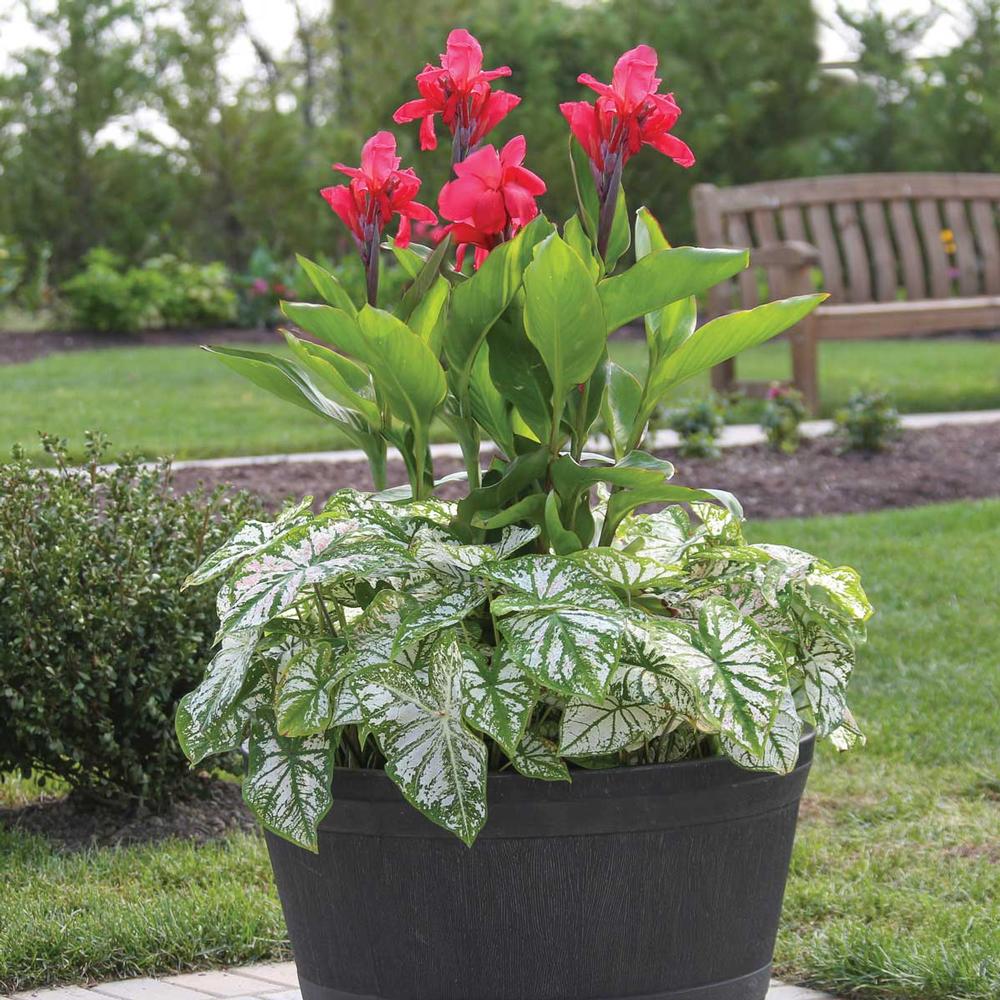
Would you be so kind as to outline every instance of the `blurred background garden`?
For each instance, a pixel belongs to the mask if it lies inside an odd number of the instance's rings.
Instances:
[[[675,131],[699,158],[686,172],[648,151],[630,163],[627,189],[642,192],[674,245],[695,241],[692,187],[863,173],[940,172],[1000,174],[1000,0],[504,0],[0,0],[0,992],[287,957],[285,933],[262,841],[238,801],[239,763],[198,778],[204,801],[191,805],[192,776],[173,740],[173,708],[209,659],[216,620],[211,596],[178,590],[202,552],[243,517],[277,507],[286,496],[368,484],[362,464],[340,461],[168,470],[112,460],[219,459],[344,448],[350,443],[316,415],[286,406],[196,349],[201,342],[281,350],[279,300],[314,297],[294,254],[320,261],[362,302],[365,280],[348,233],[318,196],[336,161],[356,163],[360,145],[414,95],[413,74],[441,52],[449,28],[463,24],[481,40],[489,66],[507,64],[523,104],[498,126],[496,142],[524,132],[529,166],[550,184],[540,208],[558,221],[575,211],[561,101],[577,99],[582,69],[607,80],[616,57],[641,41],[659,50],[660,74],[684,111]],[[842,760],[823,750],[805,801],[775,968],[784,978],[871,1000],[997,1000],[1000,985],[1000,421],[900,429],[897,414],[1000,411],[1000,330],[824,341],[819,347],[820,417],[838,417],[836,436],[800,440],[801,402],[780,386],[792,373],[787,341],[769,343],[739,358],[740,374],[776,384],[770,398],[713,395],[707,378],[684,386],[657,418],[682,437],[667,448],[681,481],[730,488],[746,502],[752,538],[798,545],[860,569],[878,611],[853,689],[869,748]],[[415,126],[394,127],[404,165],[417,167],[428,204],[448,175],[448,155],[420,154]],[[639,374],[647,362],[639,328],[613,338],[611,357]],[[761,423],[761,441],[747,448],[717,447],[724,424]],[[409,278],[386,253],[380,292],[389,300]],[[86,461],[91,475],[47,476],[42,490],[37,468]]]

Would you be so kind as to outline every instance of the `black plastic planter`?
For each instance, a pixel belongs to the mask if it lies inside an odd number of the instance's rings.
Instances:
[[[268,833],[267,839],[305,1000],[763,1000],[768,988],[772,955],[801,796],[812,757],[813,737],[802,740],[798,768],[787,777],[746,772],[722,759],[574,773],[572,784],[540,783],[509,773],[488,778],[489,820],[471,850],[413,810],[382,772],[343,770],[334,775],[334,806],[320,828],[318,856]]]

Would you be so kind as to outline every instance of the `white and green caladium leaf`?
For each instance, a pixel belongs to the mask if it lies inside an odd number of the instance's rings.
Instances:
[[[801,658],[799,666],[803,673],[803,692],[814,720],[818,737],[826,737],[841,725],[847,714],[846,691],[854,665],[855,653],[850,644],[813,622],[808,622],[802,627],[800,640]]]
[[[571,387],[587,382],[605,352],[607,336],[601,302],[592,278],[582,260],[557,234],[551,234],[536,250],[534,259],[524,271],[525,306],[524,311],[525,332],[543,360],[552,384],[551,411],[557,425],[567,397]]]
[[[539,536],[541,530],[537,525],[529,526],[512,525],[503,529],[499,540],[493,546],[499,559],[506,559]]]
[[[366,719],[386,758],[386,773],[399,787],[408,801],[434,822],[455,834],[471,846],[486,820],[486,791],[487,757],[485,743],[466,728],[463,719],[462,673],[466,662],[461,649],[452,636],[444,636],[430,648],[426,683],[401,666],[386,664],[368,667],[355,676],[355,685]]]
[[[182,698],[178,706],[175,723],[178,739],[183,751],[190,761],[195,764],[212,754],[227,752],[238,747],[242,741],[246,725],[259,700],[256,695],[263,686],[264,672],[260,663],[255,663],[256,648],[261,636],[261,629],[249,629],[224,636],[220,648],[209,665],[202,683]]]
[[[615,587],[630,591],[675,584],[684,578],[684,572],[680,564],[666,564],[642,554],[633,554],[606,547],[594,547],[575,552],[566,557],[585,568],[590,574]]]
[[[566,557],[535,555],[516,558],[482,566],[478,572],[480,576],[502,586],[507,593],[494,597],[494,612],[501,615],[517,610],[562,607],[578,608],[583,607],[609,611],[620,611],[622,604],[599,579],[582,566]]]
[[[842,724],[830,734],[830,741],[838,751],[845,752],[859,746],[865,746],[866,738],[860,729],[852,713],[847,709]]]
[[[779,595],[790,584],[804,579],[818,560],[809,554],[787,546],[764,544],[749,546],[754,550],[770,557],[771,561],[765,564],[760,572],[754,575],[764,600],[776,608],[779,603]]]
[[[424,527],[417,531],[411,544],[411,552],[415,559],[429,566],[437,574],[456,584],[469,581],[473,572],[484,564],[495,561],[501,557],[495,548],[484,544],[479,545],[463,544],[442,530]]]
[[[816,567],[806,576],[806,582],[810,585],[818,588],[826,594],[835,609],[859,622],[867,621],[873,613],[873,609],[863,589],[858,573],[850,567],[844,566],[833,568],[819,562]]]
[[[799,753],[799,744],[803,729],[790,691],[786,690],[774,721],[764,737],[761,752],[752,753],[724,733],[719,734],[723,751],[735,762],[746,769],[776,772],[782,774],[791,773],[797,765]]]
[[[264,827],[311,852],[318,849],[317,827],[332,803],[331,786],[335,753],[340,737],[339,730],[302,738],[283,737],[277,731],[273,720],[263,714],[255,719],[252,727],[247,768],[243,783],[244,800]]]
[[[333,715],[333,691],[338,678],[338,652],[330,642],[312,642],[290,657],[280,668],[276,679],[274,705],[277,730],[282,736],[299,737],[321,733],[330,726]]]
[[[676,728],[668,730],[656,740],[653,746],[653,763],[667,763],[691,758],[695,754],[698,744],[697,732],[689,725],[680,723]]]
[[[766,736],[776,716],[787,688],[787,670],[783,659],[759,627],[743,616],[732,603],[722,598],[714,597],[705,601],[701,607],[695,643],[706,657],[696,672],[696,679],[703,697],[703,710],[718,726],[721,735],[753,756],[764,754]]]
[[[728,506],[719,506],[715,504],[699,502],[692,505],[692,509],[701,522],[699,533],[703,538],[709,539],[714,543],[732,546],[744,546],[742,526],[743,517],[742,509],[736,510]]]
[[[392,660],[395,640],[404,617],[414,606],[414,602],[404,593],[392,590],[382,590],[377,593],[363,612],[351,621],[347,634],[347,638],[351,656],[358,668]]]
[[[563,756],[574,757],[597,756],[635,748],[658,735],[671,721],[673,713],[669,707],[650,704],[632,704],[607,695],[602,701],[592,701],[576,698],[570,699],[563,712],[560,727],[559,751]]]
[[[506,592],[492,598],[491,608],[495,616],[506,616],[497,624],[504,639],[504,656],[542,684],[567,693],[600,698],[616,665],[624,627],[621,604],[612,592],[581,567],[565,558],[534,556],[520,558],[489,565],[479,570],[482,576],[503,586]]]
[[[285,508],[274,521],[266,522],[252,520],[245,522],[235,535],[209,556],[185,580],[184,587],[199,585],[219,576],[235,564],[260,552],[276,540],[292,530],[309,522],[312,518],[311,506],[313,497],[306,497],[298,504]]]
[[[681,560],[692,539],[694,532],[690,519],[684,508],[674,505],[665,508],[653,514],[633,514],[623,521],[614,541],[614,546],[664,564],[676,564]]]
[[[527,731],[516,751],[510,758],[513,767],[523,776],[537,780],[570,782],[571,778],[567,765],[560,757],[556,745],[552,742]]]
[[[546,607],[538,610],[512,614],[498,621],[498,628],[503,638],[502,655],[542,684],[570,695],[574,694],[600,698],[617,664],[624,625],[620,615],[584,608]]]
[[[411,598],[402,592],[386,589],[378,592],[365,610],[351,621],[347,634],[348,650],[339,666],[338,679],[333,690],[330,726],[341,726],[364,723],[365,718],[358,700],[353,677],[362,668],[393,661],[393,645],[403,616],[413,605]],[[400,654],[400,660],[407,658]]]
[[[621,661],[611,683],[611,693],[623,701],[640,704],[662,705],[670,708],[673,714],[691,719],[697,716],[697,690],[692,680],[693,673],[703,665],[703,654],[692,645],[690,631],[679,625],[671,626],[651,621],[630,621],[621,651]]]
[[[666,482],[659,486],[647,486],[621,491],[612,495],[608,501],[605,525],[605,534],[613,538],[624,517],[640,506],[652,503],[688,503],[693,505],[699,502],[716,502],[720,504],[736,518],[741,521],[743,516],[742,506],[736,497],[727,491],[706,488],[698,489],[672,485]]]
[[[374,537],[361,542],[353,532],[346,542],[344,524],[337,522],[319,522],[315,525],[293,531],[243,564],[219,596],[219,612],[223,630],[239,630],[262,625],[293,605],[303,587],[347,578],[368,579],[384,579],[411,572],[415,565],[403,545],[391,539]]]
[[[480,583],[468,582],[409,610],[401,621],[394,640],[393,656],[403,649],[464,620],[487,600],[487,592]]]
[[[505,658],[501,649],[495,649],[490,657],[477,650],[465,650],[466,665],[463,675],[464,710],[466,720],[476,729],[492,737],[511,758],[515,756],[538,698],[537,685],[515,665]]]

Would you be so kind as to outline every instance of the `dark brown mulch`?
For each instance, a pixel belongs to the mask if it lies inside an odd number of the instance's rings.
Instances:
[[[794,456],[779,455],[763,445],[725,449],[719,460],[683,459],[668,451],[660,453],[676,463],[675,483],[728,489],[742,500],[748,517],[755,519],[835,513],[859,512],[937,502],[1000,496],[1000,422],[975,425],[954,425],[906,432],[882,454],[839,453],[839,444],[828,437],[805,442]],[[176,487],[189,490],[200,479],[212,485],[225,482],[258,493],[270,508],[278,508],[286,497],[312,494],[321,500],[340,487],[372,488],[367,466],[363,462],[307,463],[295,462],[177,470]],[[439,476],[460,469],[460,461],[437,461],[435,471]],[[405,481],[401,463],[390,463],[389,475],[392,485]],[[441,494],[461,495],[463,484],[450,484]]]
[[[72,796],[45,799],[22,807],[0,809],[0,826],[41,835],[62,850],[75,851],[97,846],[119,846],[177,838],[197,842],[206,842],[232,832],[254,832],[257,828],[256,821],[241,799],[240,784],[205,778],[202,793],[176,801],[167,813],[159,815],[146,813],[130,814],[79,801]]]
[[[128,347],[155,346],[195,346],[208,343],[276,343],[274,330],[227,328],[222,329],[178,330],[155,330],[126,334],[119,334],[82,331],[43,331],[27,333],[15,332],[0,332],[0,364],[12,364],[28,362],[55,352]]]

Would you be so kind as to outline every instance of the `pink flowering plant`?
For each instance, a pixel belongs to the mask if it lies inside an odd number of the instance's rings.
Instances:
[[[191,576],[190,584],[218,581],[219,647],[201,685],[184,699],[176,721],[181,742],[192,762],[250,743],[244,796],[265,826],[309,849],[336,793],[335,767],[382,767],[414,807],[470,844],[487,821],[487,773],[509,770],[540,780],[571,781],[574,768],[660,764],[691,757],[723,754],[742,767],[784,773],[794,768],[806,726],[844,750],[862,739],[845,700],[856,648],[871,610],[856,573],[789,547],[746,542],[739,502],[725,490],[676,484],[670,462],[640,449],[647,423],[666,394],[694,376],[796,324],[825,297],[809,294],[697,324],[696,296],[748,266],[745,250],[672,247],[648,209],[629,216],[622,184],[627,163],[646,146],[687,168],[695,158],[673,131],[681,111],[672,94],[660,93],[656,52],[641,45],[619,59],[610,84],[579,76],[597,97],[560,106],[570,128],[578,211],[560,226],[539,211],[546,182],[533,172],[523,135],[497,148],[490,130],[519,104],[517,96],[495,87],[509,69],[483,70],[483,52],[468,31],[455,30],[439,62],[417,74],[418,96],[397,110],[396,123],[418,122],[421,148],[435,150],[438,124],[451,132],[453,177],[438,194],[436,212],[419,200],[421,179],[400,163],[393,134],[381,131],[365,143],[358,167],[335,166],[349,181],[323,190],[323,197],[353,236],[367,274],[367,303],[359,309],[330,272],[299,258],[322,303],[283,302],[290,356],[212,347],[216,356],[262,388],[330,422],[367,453],[377,493],[340,490],[315,515],[309,498],[268,522],[249,522]],[[649,363],[641,379],[608,359],[608,335],[637,319],[645,324]],[[429,441],[437,421],[462,445],[464,472],[437,479]],[[380,261],[390,253],[411,279],[392,310],[375,307]],[[407,484],[387,488],[386,459],[390,446],[403,457]],[[442,227],[436,248],[412,242],[412,224]],[[611,440],[610,454],[596,453],[590,441],[599,420]],[[437,495],[444,482],[465,483],[457,502]]]

